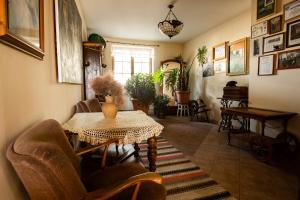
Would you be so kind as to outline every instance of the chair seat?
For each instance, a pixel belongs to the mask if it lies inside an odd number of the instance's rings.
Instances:
[[[142,165],[135,163],[125,163],[100,170],[85,178],[83,181],[88,191],[93,191],[101,188],[101,190],[105,191],[107,186],[109,186],[121,180],[125,180],[133,176],[148,172]],[[151,181],[147,181],[142,184],[137,199],[150,200],[161,200],[165,199],[166,193],[165,189],[162,185]],[[127,189],[123,192],[122,192],[110,199],[110,200],[123,199],[121,200],[131,199],[134,188],[132,187],[131,189]]]

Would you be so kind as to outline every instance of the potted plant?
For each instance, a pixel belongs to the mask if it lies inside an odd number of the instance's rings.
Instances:
[[[177,78],[176,76],[175,92],[177,101],[177,102],[181,104],[187,104],[189,100],[190,93],[189,88],[189,76],[190,70],[196,58],[201,66],[206,62],[206,58],[207,50],[206,46],[201,47],[203,48],[198,48],[197,53],[193,59],[191,63],[192,64],[187,64],[187,62],[184,62],[182,56],[179,56],[174,59],[176,59],[181,62],[181,69],[176,71]]]
[[[164,118],[166,114],[168,109],[169,97],[166,95],[160,95],[156,96],[156,97],[154,101],[154,114],[159,118]]]
[[[125,88],[132,99],[134,110],[141,110],[145,112],[146,113],[148,113],[149,109],[149,105],[154,101],[155,95],[155,86],[152,75],[150,74],[146,74],[138,73],[140,74],[132,75],[131,77],[126,83]]]

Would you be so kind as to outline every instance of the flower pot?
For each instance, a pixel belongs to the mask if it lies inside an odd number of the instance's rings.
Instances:
[[[148,114],[149,109],[149,105],[145,105],[140,102],[140,101],[136,99],[132,99],[132,102],[134,110],[141,110],[147,114]]]
[[[117,114],[118,109],[116,105],[113,102],[113,97],[107,96],[105,98],[105,102],[103,103],[101,108],[105,118],[108,119],[115,119]]]
[[[177,103],[180,104],[188,104],[190,95],[190,91],[175,91],[176,95]]]

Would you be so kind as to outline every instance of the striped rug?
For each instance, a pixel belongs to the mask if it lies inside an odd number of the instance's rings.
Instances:
[[[163,183],[166,188],[167,192],[167,199],[171,199],[173,200],[178,199],[187,200],[191,199],[204,200],[217,200],[221,199],[234,200],[235,198],[231,196],[229,192],[227,191],[201,169],[183,155],[183,153],[177,149],[168,141],[161,137],[157,137],[157,160],[156,162],[157,168],[156,172],[160,174],[163,178]],[[145,166],[148,167],[147,150],[147,144],[148,143],[144,142],[139,145],[140,149],[140,155]]]

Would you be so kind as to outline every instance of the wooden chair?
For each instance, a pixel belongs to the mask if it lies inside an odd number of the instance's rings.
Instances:
[[[212,109],[208,109],[205,104],[203,100],[199,99],[200,104],[195,100],[193,100],[189,101],[189,105],[191,120],[192,122],[196,118],[197,121],[202,121],[209,122],[208,112]],[[200,116],[203,114],[204,114],[204,118]]]
[[[100,112],[102,111],[100,102],[99,101],[97,98],[93,98],[95,99],[90,99],[82,102],[88,107],[88,108],[90,112]]]
[[[130,163],[119,165],[112,167],[105,167],[106,157],[108,146],[117,141],[111,140],[92,148],[83,149],[78,152],[74,152],[66,137],[62,128],[58,122],[54,120],[46,120],[21,134],[7,149],[7,157],[17,173],[32,200],[51,200],[55,199],[60,200],[88,200],[95,199],[99,200],[108,199],[141,199],[145,200],[156,199],[156,200],[165,199],[167,193],[161,184],[162,179],[158,174],[149,172],[143,167],[136,163]],[[81,172],[81,164],[78,156],[100,147],[105,147],[104,155],[101,164],[102,170],[93,173],[86,177],[82,177]]]

